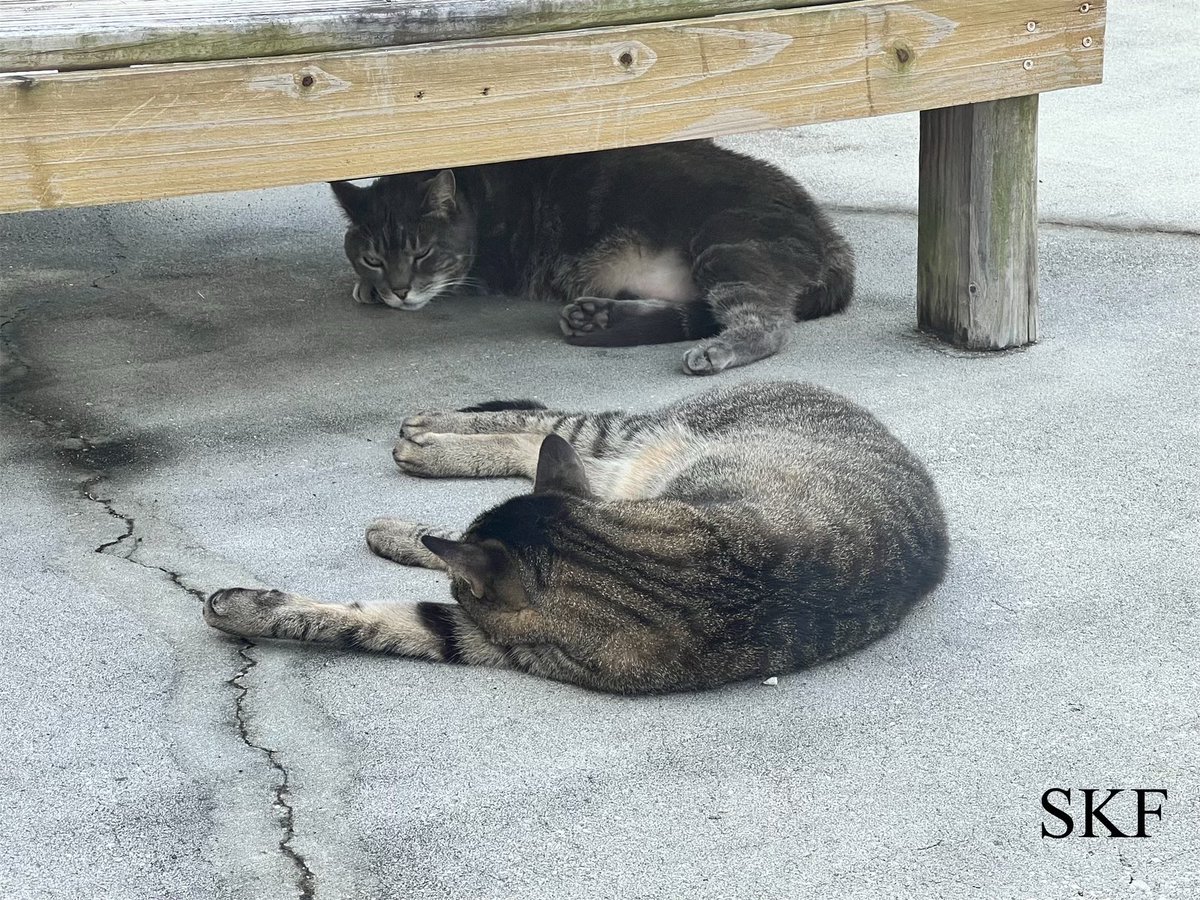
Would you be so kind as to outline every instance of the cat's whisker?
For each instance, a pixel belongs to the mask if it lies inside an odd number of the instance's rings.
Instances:
[[[437,285],[437,292],[442,293],[457,290],[464,287],[471,290],[483,292],[486,289],[484,284],[477,279],[467,278],[457,280]]]

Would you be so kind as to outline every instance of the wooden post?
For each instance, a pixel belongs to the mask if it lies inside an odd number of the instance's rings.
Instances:
[[[921,112],[918,238],[918,327],[969,349],[1006,349],[1037,341],[1038,266],[1037,261],[1036,160],[1038,95],[1023,96]]]

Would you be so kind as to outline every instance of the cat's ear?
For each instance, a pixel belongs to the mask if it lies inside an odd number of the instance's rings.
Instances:
[[[358,186],[349,181],[333,181],[330,185],[336,198],[347,217],[353,222],[361,221],[370,200],[370,189]]]
[[[499,547],[467,541],[454,541],[427,535],[420,538],[425,547],[445,562],[452,575],[458,576],[467,581],[473,595],[481,599],[485,596],[487,587],[502,571],[506,563],[504,551]]]
[[[550,434],[543,439],[540,449],[534,487],[535,494],[551,491],[558,491],[582,497],[591,495],[590,489],[581,459],[568,442],[558,435]]]
[[[456,207],[456,182],[452,169],[443,169],[426,184],[425,207],[429,213],[446,215],[454,211]]]

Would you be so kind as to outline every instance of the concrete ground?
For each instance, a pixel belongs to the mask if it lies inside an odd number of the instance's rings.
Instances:
[[[914,332],[916,116],[849,123],[732,140],[791,169],[829,203],[860,254],[859,296],[848,315],[799,326],[784,354],[720,379],[797,378],[832,386],[872,408],[928,462],[942,490],[956,546],[948,580],[895,634],[855,656],[809,671],[703,694],[635,700],[602,696],[520,675],[229,639],[202,624],[200,596],[228,583],[266,583],[331,599],[402,600],[448,596],[440,577],[374,559],[362,543],[363,524],[380,513],[460,525],[522,484],[408,480],[392,467],[389,445],[405,412],[499,396],[532,395],[568,408],[647,407],[712,385],[679,374],[680,346],[590,352],[561,343],[553,309],[518,300],[453,298],[415,314],[353,304],[335,207],[322,186],[0,218],[0,317],[4,356],[0,576],[5,606],[0,633],[0,896],[7,898],[386,898],[457,897],[1192,898],[1200,895],[1200,638],[1197,591],[1200,409],[1200,100],[1197,20],[1160,0],[1111,8],[1106,85],[1044,97],[1042,111],[1042,342],[1028,350],[990,356],[959,353]],[[1042,791],[1091,787],[1166,788],[1168,797],[1146,840],[1042,839]],[[1122,795],[1105,810],[1128,826],[1132,808]]]

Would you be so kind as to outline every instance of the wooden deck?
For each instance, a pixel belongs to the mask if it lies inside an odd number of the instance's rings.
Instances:
[[[0,0],[0,116],[0,213],[269,187],[620,147],[922,110],[919,296],[922,327],[969,347],[1008,347],[1036,337],[1036,118],[1039,93],[1101,82],[1106,3],[1057,0],[882,0],[761,2],[757,0],[229,0],[145,0],[136,4],[111,0]]]
[[[188,3],[75,3],[81,24],[110,15],[93,52],[86,31],[72,32],[48,11],[65,3],[19,4],[2,0],[0,12],[0,71],[70,64],[72,72],[0,76],[0,213],[279,185],[633,145],[957,105],[1094,83],[1101,77],[1104,4],[1081,14],[1079,4],[1038,0],[983,3],[967,0],[866,0],[639,25],[616,25],[520,37],[497,37],[219,61],[173,62],[196,55],[185,39],[133,38],[193,27],[202,47],[219,43],[221,53],[261,47],[250,12],[316,6],[344,23],[326,42],[380,40],[377,29],[351,34],[347,9],[384,7],[379,3],[236,2],[219,5],[230,16],[189,19]],[[396,3],[400,32],[409,38],[431,28],[416,12],[443,4]],[[297,47],[310,26],[294,21],[275,47]],[[651,3],[651,9],[737,7],[737,3]],[[459,3],[455,7],[533,8],[534,3]],[[561,23],[572,23],[569,9],[608,5],[559,2]],[[139,67],[89,69],[89,51],[110,68],[122,59]],[[512,28],[526,27],[527,16],[513,15]],[[232,32],[220,44],[222,20]],[[22,31],[43,21],[41,32]]]

